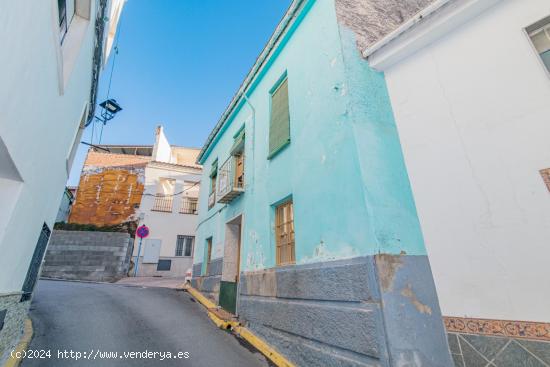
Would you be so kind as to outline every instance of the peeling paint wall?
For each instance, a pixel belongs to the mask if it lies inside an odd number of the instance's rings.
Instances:
[[[81,175],[75,201],[73,205],[69,219],[69,223],[90,224],[100,226],[117,224],[136,219],[134,215],[140,204],[144,188],[144,178],[145,166],[150,159],[149,157],[104,153],[89,151]]]
[[[274,213],[273,204],[292,194],[294,203],[296,238],[296,263],[301,264],[342,259],[379,253],[421,255],[426,253],[383,75],[370,69],[356,46],[356,34],[337,17],[336,11],[344,5],[331,0],[307,1],[293,28],[283,38],[267,67],[262,70],[248,93],[255,113],[245,101],[239,104],[224,128],[225,130],[204,161],[203,184],[208,187],[210,167],[215,158],[222,163],[229,155],[235,132],[245,124],[245,193],[227,205],[217,203],[211,210],[207,207],[209,190],[201,190],[199,224],[194,262],[203,262],[206,238],[213,237],[212,258],[222,257],[226,222],[240,213],[245,213],[241,257],[241,270],[259,270],[275,266]],[[269,91],[284,73],[288,75],[291,144],[272,159],[267,159],[270,108]]]

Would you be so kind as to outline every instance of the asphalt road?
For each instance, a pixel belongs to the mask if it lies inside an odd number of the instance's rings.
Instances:
[[[25,358],[22,367],[43,366],[208,366],[268,366],[266,359],[259,353],[243,344],[234,336],[217,328],[209,319],[204,309],[185,292],[171,289],[134,287],[115,285],[41,280],[33,300],[30,313],[34,328],[34,335],[27,354],[42,358]],[[146,355],[146,352],[170,352],[172,357],[180,353],[179,358],[168,358],[165,353],[163,361],[160,353]],[[116,357],[105,358],[105,352],[117,352]],[[141,353],[130,357],[129,352]],[[184,358],[187,351],[189,358]]]

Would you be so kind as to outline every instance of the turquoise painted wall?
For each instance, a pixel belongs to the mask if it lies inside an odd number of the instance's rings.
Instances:
[[[200,200],[199,223],[195,253],[195,263],[203,262],[205,238],[213,237],[212,259],[222,257],[225,223],[240,213],[244,213],[244,228],[241,255],[241,270],[256,270],[275,266],[274,219],[274,203],[292,194],[295,213],[296,259],[297,264],[363,256],[382,252],[396,254],[403,252],[414,255],[426,254],[383,75],[371,70],[355,45],[354,33],[338,25],[333,0],[307,1],[296,27],[283,42],[246,94],[255,111],[243,100],[225,124],[224,131],[203,159],[204,171]],[[246,131],[245,158],[246,192],[228,205],[217,204],[213,209],[207,209],[210,165],[217,158],[221,164],[228,156],[234,135],[244,122]],[[272,159],[267,161],[269,129],[270,90],[285,72],[288,76],[291,144]]]

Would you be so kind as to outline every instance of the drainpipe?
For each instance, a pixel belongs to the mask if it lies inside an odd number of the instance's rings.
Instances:
[[[243,97],[244,99],[251,109],[252,111],[252,154],[253,170],[255,167],[254,165],[255,161],[254,157],[255,153],[255,127],[256,121],[255,117],[256,115],[256,111],[254,107],[249,100],[247,95],[244,92]],[[254,179],[254,174],[252,174],[252,183]]]
[[[250,183],[248,186],[251,194],[253,191],[253,185],[255,174],[255,140],[256,110],[250,101],[246,93],[243,93],[243,97],[245,101],[250,108],[252,112],[252,152],[251,156],[252,166],[252,171]],[[240,244],[241,248],[239,254],[243,253],[242,249],[243,241],[246,236],[244,224],[246,217],[245,219],[243,215],[241,222]],[[241,284],[241,280],[237,284],[237,297],[236,301],[235,310],[236,315],[240,314],[239,313],[239,299]],[[251,213],[249,214],[244,214],[248,217],[254,218],[255,216]],[[242,269],[240,265],[241,260],[239,257],[239,273]],[[255,206],[256,205],[252,205],[250,210],[254,210]],[[247,181],[246,174],[245,176],[245,186]],[[245,165],[246,163],[246,155],[245,157]],[[238,274],[239,278],[240,280],[240,274]],[[245,140],[246,143],[246,137]]]

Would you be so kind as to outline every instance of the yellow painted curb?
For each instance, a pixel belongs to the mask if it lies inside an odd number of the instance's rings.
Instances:
[[[187,290],[199,303],[200,303],[208,309],[217,307],[215,303],[210,300],[206,297],[202,295],[199,291],[188,285]]]
[[[212,312],[208,310],[208,316],[218,327],[227,330],[231,330],[252,345],[266,357],[270,359],[277,367],[296,367],[292,363],[265,342],[239,323],[234,321],[226,321],[221,319]],[[203,295],[197,290],[190,286],[187,286],[187,291],[200,303],[208,309],[212,309],[217,308],[217,305]]]
[[[281,367],[295,367],[295,365],[293,364],[271,347],[264,341],[258,337],[245,327],[241,326],[236,326],[233,330],[241,337],[247,341],[257,349],[265,356],[271,360],[276,366]]]
[[[24,328],[24,333],[19,343],[16,347],[10,354],[10,356],[5,363],[3,367],[18,367],[22,360],[22,354],[26,351],[31,340],[33,335],[33,330],[32,321],[26,318]],[[19,355],[20,357],[16,359],[15,355]]]

